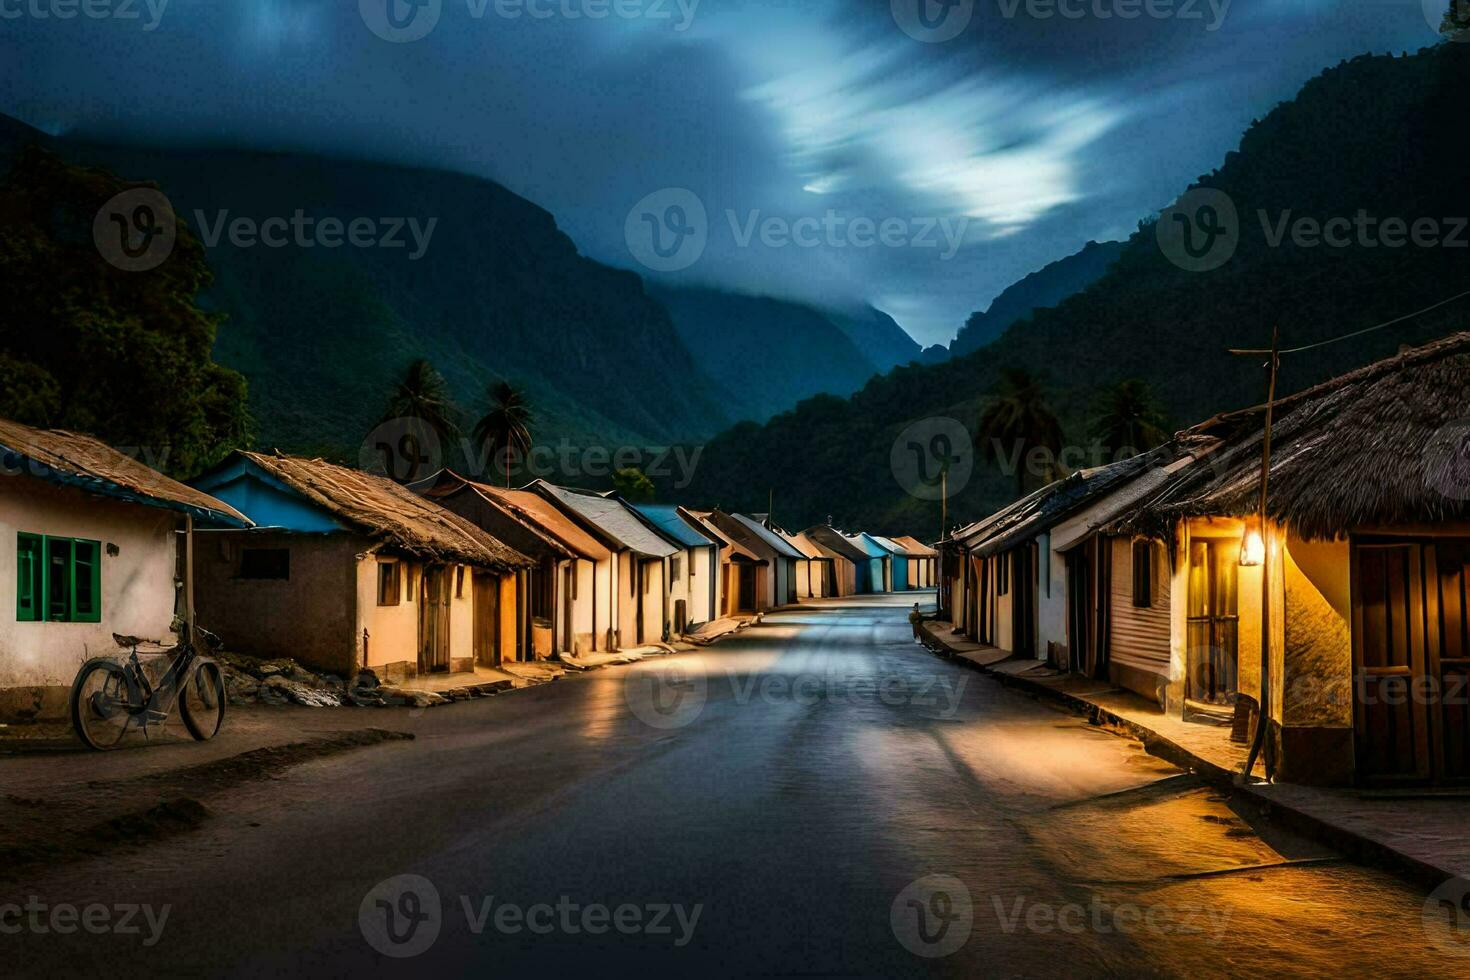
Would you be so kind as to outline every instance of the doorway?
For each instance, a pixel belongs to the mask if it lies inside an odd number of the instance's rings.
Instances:
[[[1356,757],[1359,776],[1368,782],[1470,782],[1470,638],[1470,600],[1466,600],[1470,574],[1470,538],[1355,541],[1352,547],[1352,618]]]
[[[425,566],[421,579],[419,618],[419,673],[446,672],[450,670],[450,612],[452,577],[450,568],[443,565]]]
[[[1190,542],[1187,593],[1187,655],[1186,698],[1203,704],[1221,706],[1232,705],[1236,699],[1238,678],[1238,589],[1239,541],[1235,539],[1196,539]]]
[[[500,648],[499,583],[496,577],[487,573],[477,571],[473,573],[472,584],[473,615],[472,620],[473,644],[473,654],[476,664],[487,667],[498,667],[501,662]]]

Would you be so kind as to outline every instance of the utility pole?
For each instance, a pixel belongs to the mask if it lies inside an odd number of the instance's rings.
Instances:
[[[1241,776],[1242,780],[1249,780],[1257,759],[1261,752],[1269,719],[1271,623],[1271,551],[1267,538],[1267,516],[1269,473],[1275,392],[1279,365],[1279,325],[1273,328],[1272,346],[1267,367],[1268,376],[1263,435],[1259,498],[1257,512],[1258,527],[1264,550],[1261,566],[1260,655],[1260,687],[1256,728],[1250,751]],[[1272,754],[1267,753],[1266,778],[1270,782],[1274,768]]]

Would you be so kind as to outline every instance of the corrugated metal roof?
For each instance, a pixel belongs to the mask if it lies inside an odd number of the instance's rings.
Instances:
[[[728,549],[732,560],[743,560],[751,563],[764,565],[768,564],[767,560],[759,556],[738,539],[725,531],[713,521],[713,512],[685,510],[691,517],[697,521],[705,532],[718,540]]]
[[[826,525],[817,525],[806,529],[803,533],[820,547],[824,548],[852,562],[866,561],[869,557],[865,549],[861,548],[836,529]]]
[[[782,538],[754,518],[741,514],[733,514],[734,519],[741,522],[760,540],[782,557],[800,559],[806,557]]]
[[[691,526],[679,512],[679,508],[674,505],[644,504],[631,504],[632,507],[659,527],[660,531],[688,547],[714,547],[715,542]]]
[[[250,526],[251,522],[228,504],[166,476],[91,437],[63,430],[41,430],[7,419],[0,419],[0,473],[28,476],[120,500],[182,512],[212,524],[235,528]]]
[[[678,553],[681,548],[655,532],[627,505],[617,498],[603,496],[593,492],[560,487],[538,479],[527,487],[574,512],[596,527],[622,547],[649,557],[668,557]]]

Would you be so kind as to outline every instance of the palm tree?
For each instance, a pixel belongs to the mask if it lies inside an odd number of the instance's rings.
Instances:
[[[1054,460],[1060,455],[1063,439],[1060,423],[1047,405],[1039,380],[1022,367],[1003,370],[998,391],[979,419],[977,440],[982,457],[1002,466],[1014,466],[1017,498],[1025,494],[1026,458],[1037,448],[1049,450]],[[1056,470],[1054,462],[1048,466],[1047,477]]]
[[[459,430],[454,420],[457,413],[450,396],[446,381],[427,359],[420,358],[410,364],[403,379],[395,384],[386,404],[382,421],[393,419],[419,419],[429,424],[441,438],[453,435]]]
[[[512,459],[518,454],[524,456],[529,453],[532,445],[531,427],[534,417],[530,407],[521,391],[506,381],[499,381],[489,387],[490,410],[475,424],[473,438],[485,448],[491,458],[502,451],[506,452],[505,469],[506,488],[510,488]]]
[[[1153,449],[1169,439],[1164,417],[1150,386],[1142,380],[1131,379],[1122,381],[1103,392],[1098,402],[1100,414],[1093,423],[1092,433],[1116,459]]]

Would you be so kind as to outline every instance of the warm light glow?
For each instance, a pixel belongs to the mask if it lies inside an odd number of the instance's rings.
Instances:
[[[1265,556],[1265,544],[1258,526],[1248,524],[1242,539],[1240,555],[1240,566],[1258,566],[1263,564]]]

